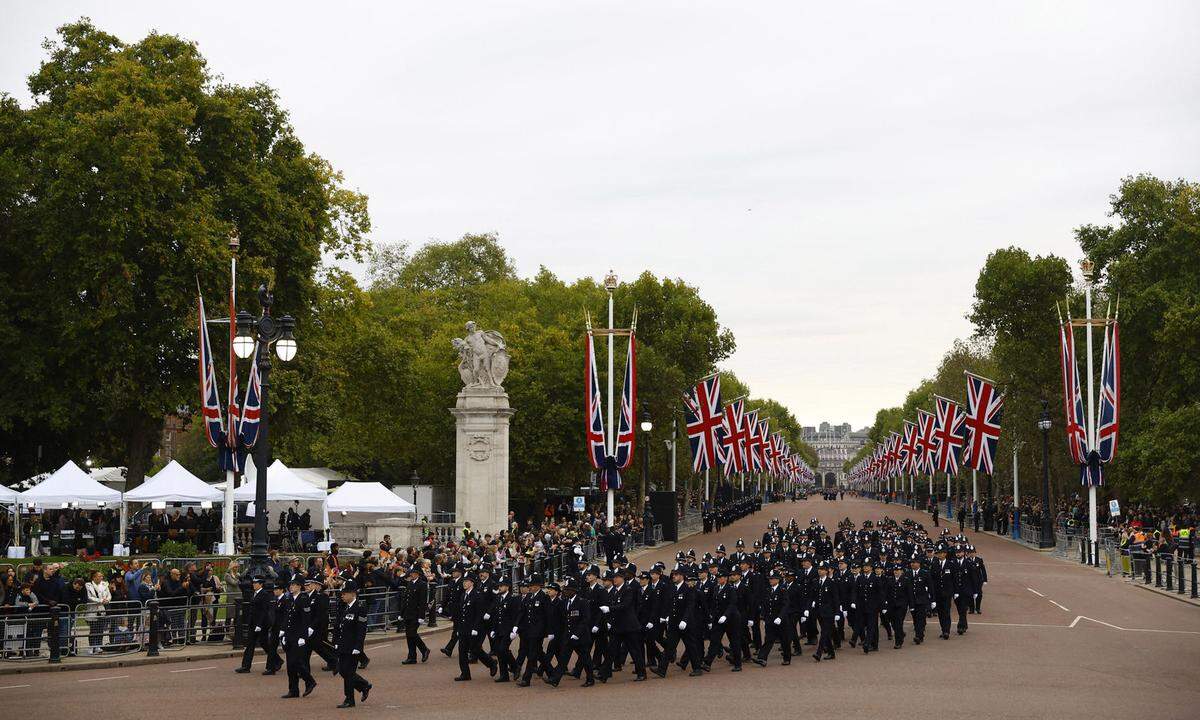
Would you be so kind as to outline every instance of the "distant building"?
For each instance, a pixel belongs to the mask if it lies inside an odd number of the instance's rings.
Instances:
[[[163,427],[158,454],[162,459],[168,462],[175,459],[178,445],[188,425],[188,419],[180,414],[171,414],[164,417]]]
[[[845,484],[845,475],[844,464],[860,450],[868,441],[868,427],[854,432],[849,422],[835,425],[823,421],[819,426],[802,426],[802,439],[814,448],[818,457],[818,466],[816,470],[819,482],[823,487],[836,487]]]

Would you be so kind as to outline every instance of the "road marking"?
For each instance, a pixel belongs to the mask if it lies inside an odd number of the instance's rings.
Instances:
[[[1068,629],[1074,627],[1074,625],[1059,625],[1037,624],[1015,623],[1006,623],[986,622],[976,621],[969,624],[973,625],[1013,627],[1040,628],[1051,628]]]
[[[1030,592],[1038,596],[1039,597],[1045,598],[1045,595],[1031,588],[1027,587],[1026,589]]]
[[[1053,600],[1048,601],[1061,609],[1065,611],[1070,612],[1069,608],[1068,608]]]
[[[95,682],[99,681],[121,679],[128,678],[130,675],[123,675],[119,676],[112,676],[96,678],[82,679],[76,682],[82,683]]]
[[[182,673],[200,671],[207,670],[216,669],[216,666],[207,666],[205,667],[191,668],[169,671],[172,673]]]
[[[383,649],[391,646],[394,643],[388,642],[390,643],[386,643],[377,645],[371,645],[367,646],[374,650]]]
[[[27,688],[31,686],[28,684],[22,684],[20,685],[16,685],[0,686],[0,690]]]
[[[1157,629],[1133,628],[1126,628],[1085,616],[1080,615],[1073,620],[1069,627],[1074,628],[1080,620],[1087,620],[1119,631],[1138,632],[1147,632],[1173,634],[1177,634],[1200,635],[1200,631]]]

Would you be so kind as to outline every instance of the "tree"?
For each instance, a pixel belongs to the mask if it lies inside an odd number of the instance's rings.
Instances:
[[[313,276],[323,253],[358,256],[366,249],[367,198],[342,187],[342,178],[322,158],[307,152],[293,131],[274,91],[265,86],[242,87],[215,83],[197,46],[180,38],[155,33],[128,45],[84,20],[59,27],[58,39],[44,44],[49,56],[28,80],[34,104],[24,109],[9,97],[0,101],[0,428],[1,451],[16,477],[35,470],[25,446],[35,437],[63,441],[57,452],[69,458],[87,456],[128,466],[128,487],[139,484],[158,443],[163,416],[191,403],[196,395],[195,289],[198,279],[214,307],[222,306],[229,263],[228,237],[235,229],[241,235],[240,297],[262,282],[272,283],[279,306],[297,316],[299,336],[305,332],[315,288]]]

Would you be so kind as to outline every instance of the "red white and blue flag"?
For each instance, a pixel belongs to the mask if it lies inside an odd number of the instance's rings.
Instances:
[[[918,456],[917,460],[919,471],[932,476],[937,466],[937,450],[936,419],[934,415],[925,410],[918,410],[918,427],[917,438]]]
[[[607,447],[601,397],[597,374],[594,341],[593,334],[589,331],[586,335],[585,384],[585,430],[587,450],[590,463],[595,470],[604,469],[607,455]]]
[[[199,340],[199,369],[201,408],[206,436],[211,446],[215,448],[223,447],[226,442],[225,432],[221,409],[221,405],[217,390],[211,343],[208,330],[203,299],[200,295],[198,304]]]
[[[746,472],[748,468],[746,441],[749,434],[746,427],[745,418],[744,398],[738,398],[724,405],[723,434],[723,452],[726,475],[736,472]]]
[[[962,435],[964,418],[957,404],[953,401],[940,396],[935,396],[936,424],[935,437],[937,442],[936,463],[937,470],[944,472],[949,475],[957,475],[960,451],[966,442]]]
[[[910,421],[904,420],[904,427],[903,440],[900,446],[900,458],[901,472],[905,474],[915,474],[919,471],[917,461],[917,429],[915,424]]]
[[[615,456],[615,460],[618,470],[624,470],[630,466],[634,454],[635,440],[636,395],[637,389],[636,377],[635,336],[631,331],[629,338],[626,369],[622,392],[620,411],[620,417]]]
[[[1004,398],[997,390],[993,381],[966,371],[967,385],[968,410],[964,421],[967,435],[963,458],[964,462],[976,470],[992,475],[994,471],[994,461],[1001,430],[1001,420]]]
[[[746,437],[745,444],[746,456],[749,463],[748,469],[753,472],[762,472],[765,465],[763,450],[763,439],[760,432],[758,417],[758,410],[744,412],[744,420],[746,428]]]
[[[1101,378],[1101,389],[1097,435],[1097,442],[1100,462],[1105,463],[1112,462],[1116,458],[1119,430],[1120,385],[1119,324],[1115,317],[1110,326],[1106,326]]]
[[[709,468],[721,466],[721,445],[723,434],[723,415],[720,397],[720,379],[718,373],[701,380],[690,393],[683,395],[686,429],[693,457],[693,468],[695,472],[701,472]]]
[[[251,362],[250,375],[244,403],[241,409],[238,430],[238,435],[240,446],[240,454],[244,454],[245,450],[253,447],[257,441],[261,418],[261,380],[257,360],[257,343],[255,352],[251,357],[256,359]],[[235,455],[239,462],[239,466],[243,465],[241,456]]]
[[[1086,485],[1086,468],[1088,453],[1084,416],[1083,401],[1081,397],[1079,377],[1075,351],[1073,328],[1069,319],[1060,326],[1061,367],[1063,383],[1067,441],[1072,461],[1081,467],[1081,478]]]

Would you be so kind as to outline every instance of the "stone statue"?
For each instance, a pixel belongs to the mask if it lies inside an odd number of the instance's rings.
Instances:
[[[480,331],[474,321],[468,321],[466,325],[466,337],[452,339],[452,345],[459,354],[460,361],[458,367],[461,379],[466,387],[501,387],[508,371],[509,358],[503,336],[498,331]]]

